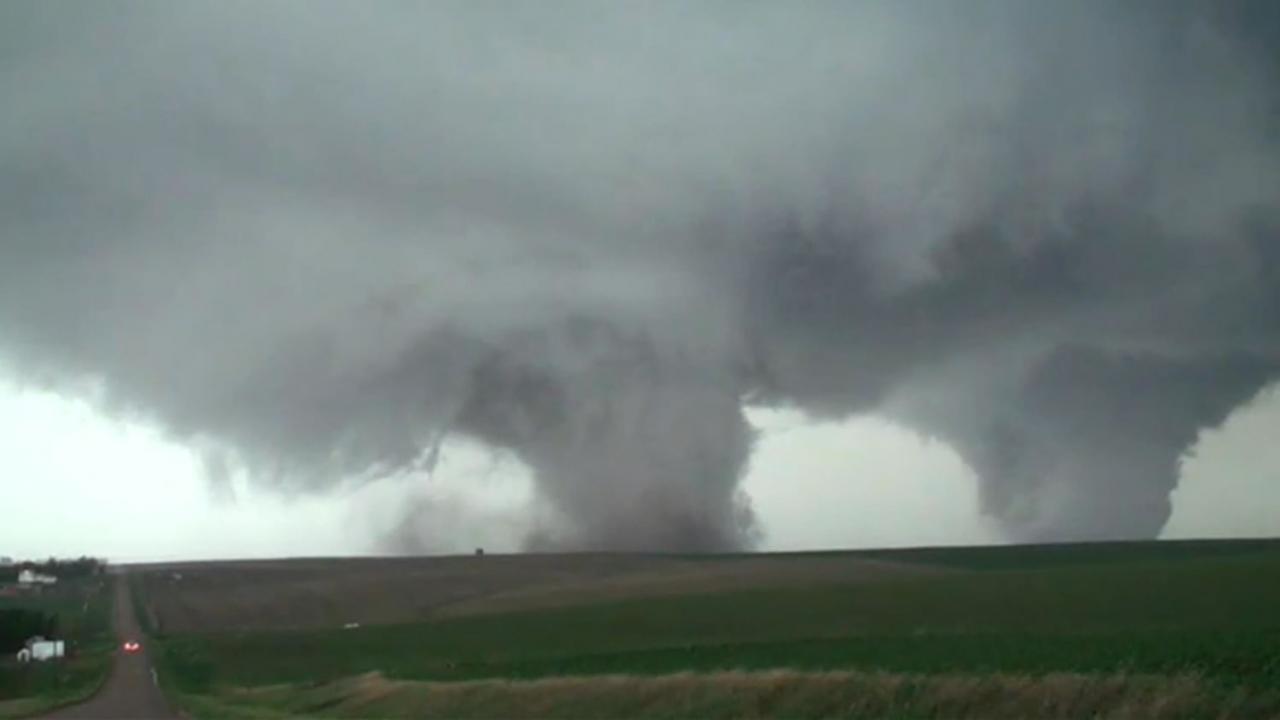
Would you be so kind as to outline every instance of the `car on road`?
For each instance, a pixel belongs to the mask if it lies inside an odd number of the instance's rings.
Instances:
[[[125,653],[133,654],[139,652],[141,648],[140,642],[130,640],[123,643],[122,648]]]

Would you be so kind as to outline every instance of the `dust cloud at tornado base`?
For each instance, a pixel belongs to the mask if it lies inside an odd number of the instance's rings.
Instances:
[[[18,380],[74,393],[90,388],[109,411],[147,420],[205,453],[213,477],[243,466],[257,485],[301,493],[432,468],[443,437],[462,436],[515,457],[532,471],[540,517],[526,543],[533,548],[720,550],[752,546],[759,534],[739,483],[755,440],[743,406],[793,408],[822,419],[874,414],[949,444],[979,476],[981,506],[1013,540],[1154,537],[1164,524],[1185,448],[1276,379],[1280,356],[1280,129],[1276,54],[1280,17],[1270,2],[945,3],[924,2],[485,5],[481,3],[123,3],[104,9],[10,2],[0,12],[0,87],[9,101],[0,121],[0,358]],[[429,502],[408,522],[434,522]]]

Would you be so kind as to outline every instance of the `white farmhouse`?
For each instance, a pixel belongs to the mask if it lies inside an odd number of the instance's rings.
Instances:
[[[57,580],[56,576],[40,574],[30,569],[24,569],[19,573],[18,580],[19,584],[28,586],[35,585],[51,585],[56,584]]]
[[[65,642],[61,640],[52,640],[46,639],[41,636],[36,636],[26,641],[22,649],[17,652],[17,660],[21,662],[28,662],[35,661],[42,662],[65,656]]]

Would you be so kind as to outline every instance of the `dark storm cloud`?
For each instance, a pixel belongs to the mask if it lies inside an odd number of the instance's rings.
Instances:
[[[540,546],[724,549],[752,542],[751,512],[737,486],[752,444],[742,402],[794,405],[820,416],[879,413],[949,441],[982,477],[984,507],[1018,537],[1152,536],[1163,524],[1183,449],[1275,377],[1280,339],[1276,14],[1267,4],[924,2],[806,4],[156,3],[74,7],[8,3],[0,26],[0,351],[17,374],[61,387],[87,377],[101,381],[110,407],[146,416],[192,442],[250,465],[258,482],[304,489],[433,463],[441,434],[459,432],[512,451],[535,471],[539,498],[557,519],[531,540]]]

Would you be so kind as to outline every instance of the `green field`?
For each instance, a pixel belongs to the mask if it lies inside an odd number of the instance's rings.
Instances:
[[[824,673],[849,672],[846,683],[866,682],[867,674],[895,678],[915,689],[880,710],[953,716],[958,708],[911,705],[948,677],[1018,684],[1070,676],[1056,684],[1134,682],[1145,688],[1195,684],[1197,701],[1184,707],[1192,715],[1229,702],[1248,703],[1249,713],[1268,707],[1280,711],[1280,542],[1235,543],[1131,544],[851,553],[838,556],[949,568],[951,572],[898,573],[854,584],[812,578],[795,585],[647,597],[639,584],[634,599],[515,610],[354,629],[240,630],[172,634],[159,639],[160,662],[175,692],[219,707],[292,708],[300,696],[324,694],[308,714],[360,714],[330,696],[363,675],[363,689],[382,682],[379,697],[443,688],[492,686],[487,698],[513,693],[511,680],[547,683],[559,677],[596,687],[622,675],[647,688],[660,677],[692,672],[726,678],[786,670],[798,688]],[[625,708],[625,697],[593,706],[598,713]],[[687,714],[695,707],[656,704],[650,710]],[[705,559],[708,567],[741,561],[735,556]],[[467,706],[454,704],[440,712],[468,715]],[[498,704],[491,708],[496,715],[519,708]],[[724,714],[742,714],[744,708],[728,704]],[[790,696],[791,690],[775,693],[778,703]]]
[[[65,640],[67,656],[63,661],[18,665],[9,654],[0,660],[0,718],[25,716],[86,698],[99,688],[108,674],[115,644],[111,629],[113,595],[106,580],[99,576],[65,581],[36,595],[0,598],[0,609],[15,608],[38,610],[56,615],[57,638]]]

